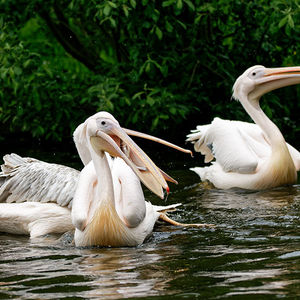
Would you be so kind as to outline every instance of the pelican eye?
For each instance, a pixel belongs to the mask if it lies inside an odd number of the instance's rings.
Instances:
[[[101,121],[101,125],[106,125],[106,122],[105,121]]]
[[[264,76],[264,69],[262,68],[257,68],[248,73],[248,77],[252,79],[255,79],[260,78]]]

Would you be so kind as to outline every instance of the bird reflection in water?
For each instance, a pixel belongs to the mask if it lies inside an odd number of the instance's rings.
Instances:
[[[168,294],[169,282],[174,279],[175,275],[170,276],[171,271],[164,263],[169,257],[178,255],[179,250],[176,246],[168,245],[167,250],[156,246],[151,242],[139,248],[117,248],[88,250],[88,255],[82,258],[78,265],[81,270],[86,276],[91,276],[95,279],[89,284],[95,287],[90,291],[85,292],[85,296],[90,297],[101,297],[101,299],[113,299],[146,296],[155,296],[159,295],[163,292],[164,295]],[[94,251],[94,255],[91,255],[91,251]],[[174,289],[170,292],[174,293]]]
[[[212,188],[208,189],[203,187],[202,183],[195,187],[195,191],[202,194],[201,199],[202,206],[213,209],[217,209],[223,207],[229,209],[235,209],[254,208],[258,209],[279,208],[283,208],[292,205],[297,197],[299,198],[299,193],[296,186],[281,187],[260,191],[251,191],[239,189],[220,190]]]

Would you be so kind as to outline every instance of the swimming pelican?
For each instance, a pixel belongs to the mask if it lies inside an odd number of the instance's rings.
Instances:
[[[151,234],[155,222],[160,218],[175,225],[184,225],[167,218],[166,211],[174,209],[178,204],[166,206],[155,206],[145,201],[140,180],[153,192],[160,197],[164,196],[163,189],[169,190],[166,180],[175,181],[161,170],[151,160],[126,133],[127,130],[131,134],[143,137],[143,134],[121,128],[119,124],[113,116],[106,112],[99,112],[88,119],[74,131],[74,140],[79,154],[85,166],[81,172],[68,167],[44,162],[30,158],[23,158],[15,154],[4,156],[5,163],[0,174],[0,201],[6,203],[0,203],[0,232],[4,232],[16,234],[29,234],[32,238],[50,233],[63,233],[75,228],[74,242],[76,246],[135,246],[140,244]],[[110,155],[117,158],[112,159]]]
[[[233,97],[239,101],[256,124],[215,118],[211,124],[199,126],[187,136],[187,141],[194,143],[194,149],[205,156],[205,163],[215,160],[210,166],[201,168],[197,167],[191,169],[199,175],[202,181],[210,181],[216,188],[227,189],[235,187],[247,189],[258,190],[296,183],[297,179],[297,173],[300,169],[300,153],[294,148],[285,142],[284,138],[277,126],[263,112],[259,104],[260,97],[268,92],[278,88],[300,83],[300,67],[266,68],[262,66],[253,66],[245,71],[236,81],[233,87]]]

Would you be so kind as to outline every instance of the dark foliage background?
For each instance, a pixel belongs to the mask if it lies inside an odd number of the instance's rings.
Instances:
[[[0,18],[0,121],[1,143],[17,143],[29,141],[71,146],[72,142],[72,132],[78,124],[97,111],[104,110],[112,112],[123,126],[158,135],[183,145],[186,134],[198,124],[209,122],[216,116],[226,118],[250,121],[240,104],[231,100],[231,88],[236,78],[247,68],[255,64],[262,64],[269,67],[300,65],[300,7],[297,1],[287,0],[256,0],[252,1],[234,0],[207,1],[193,0],[167,0],[163,1],[147,0],[71,0],[31,0],[0,0],[0,11],[4,12]],[[266,95],[261,102],[266,113],[279,126],[287,140],[299,148],[299,121],[300,91],[298,87],[288,87]]]

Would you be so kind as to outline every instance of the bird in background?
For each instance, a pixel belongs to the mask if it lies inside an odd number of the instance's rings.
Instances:
[[[85,122],[78,126],[74,133],[74,142],[84,166],[81,172],[65,166],[43,162],[32,158],[24,158],[14,154],[4,156],[4,163],[0,177],[0,232],[16,234],[28,234],[32,238],[51,233],[64,233],[75,228],[74,241],[76,246],[135,246],[141,244],[151,234],[156,220],[161,219],[174,225],[191,226],[204,226],[207,224],[182,224],[172,220],[167,215],[167,210],[172,210],[180,204],[174,204],[167,206],[155,206],[145,200],[142,188],[141,182],[161,199],[165,196],[163,190],[170,191],[166,181],[177,182],[159,169],[140,147],[127,135],[129,134],[154,140],[183,151],[190,152],[160,139],[134,131],[121,128],[117,120],[110,114],[106,112],[100,112],[88,118]]]
[[[252,119],[257,124],[238,121],[224,120],[216,117],[211,124],[200,125],[187,136],[187,141],[193,142],[195,151],[200,152],[204,157],[205,163],[212,163],[206,167],[196,167],[190,169],[198,174],[203,182],[207,181],[219,189],[240,188],[254,190],[259,190],[297,183],[297,173],[300,169],[300,152],[287,143],[279,129],[266,115],[260,107],[260,100],[263,95],[273,90],[283,87],[300,83],[300,67],[265,68],[264,66],[256,65],[246,70],[235,82],[233,88],[233,98],[239,101]]]

